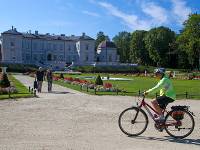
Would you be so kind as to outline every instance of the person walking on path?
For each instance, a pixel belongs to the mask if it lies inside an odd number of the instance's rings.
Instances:
[[[47,72],[46,77],[48,84],[48,92],[52,92],[52,87],[53,75],[51,69],[48,69]]]
[[[44,72],[42,68],[43,67],[39,67],[39,69],[36,73],[36,77],[38,85],[37,90],[38,88],[38,93],[41,93],[43,80],[44,80]]]

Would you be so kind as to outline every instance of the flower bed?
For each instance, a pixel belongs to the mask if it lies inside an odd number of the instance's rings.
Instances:
[[[78,78],[66,77],[63,79],[61,79],[61,78],[57,76],[53,76],[53,80],[56,81],[65,82],[63,83],[74,85],[81,86],[82,89],[96,89],[96,91],[103,92],[112,92],[121,91],[119,90],[110,83],[104,83],[104,85],[96,85],[92,82],[91,81],[83,80]]]
[[[17,93],[17,89],[13,86],[9,86],[11,87],[3,88],[0,87],[0,94],[9,94],[9,92],[12,93]]]

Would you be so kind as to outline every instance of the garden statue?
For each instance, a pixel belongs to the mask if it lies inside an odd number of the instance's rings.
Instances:
[[[7,67],[1,67],[2,71],[2,75],[3,74],[5,73],[6,74]]]

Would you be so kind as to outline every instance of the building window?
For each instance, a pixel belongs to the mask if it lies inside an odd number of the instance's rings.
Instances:
[[[86,50],[89,50],[89,44],[86,44]]]
[[[17,57],[12,57],[13,60],[17,59],[15,58]]]
[[[59,57],[60,62],[61,61],[63,61],[63,56],[61,54]]]
[[[30,60],[30,54],[26,54],[26,60]]]
[[[109,62],[112,62],[112,55],[109,55]]]
[[[52,54],[48,54],[47,57],[47,59],[48,61],[52,61]]]
[[[58,60],[57,59],[57,55],[54,55],[54,61]]]
[[[10,44],[12,47],[15,46],[14,42],[11,42]]]
[[[53,50],[57,50],[57,45],[55,44],[53,44]]]
[[[33,49],[36,50],[37,48],[37,43],[34,43],[33,45]]]
[[[68,50],[71,51],[71,48],[69,44]]]
[[[88,56],[86,56],[85,59],[86,63],[89,59]]]
[[[41,50],[44,50],[44,43],[42,41],[41,46]]]
[[[60,50],[63,50],[63,45],[61,43],[60,47]]]
[[[36,62],[38,60],[37,55],[38,54],[34,54],[33,57],[33,58]]]

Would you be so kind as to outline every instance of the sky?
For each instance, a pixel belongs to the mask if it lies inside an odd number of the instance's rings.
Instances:
[[[0,0],[0,31],[1,33],[8,30],[13,26],[20,32],[26,32],[30,30],[33,32],[36,30],[43,34],[47,33],[54,34],[81,35],[83,32],[95,39],[98,32],[102,31],[112,39],[117,34],[122,31],[132,32],[136,30],[148,30],[155,27],[164,26],[168,27],[177,33],[183,28],[183,22],[187,19],[189,14],[194,13],[200,13],[200,0]]]

